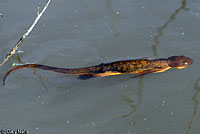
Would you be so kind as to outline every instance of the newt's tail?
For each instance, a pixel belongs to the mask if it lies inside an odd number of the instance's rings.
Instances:
[[[49,66],[38,64],[24,64],[26,65],[21,65],[16,67],[12,69],[6,73],[3,79],[3,85],[5,85],[5,82],[9,74],[17,70],[29,68],[37,68],[45,70],[53,71],[54,72],[67,74],[76,75],[84,76],[87,75],[85,76],[89,75],[88,76],[93,74],[95,72],[99,70],[99,67],[95,66],[91,67],[79,68],[61,68]]]

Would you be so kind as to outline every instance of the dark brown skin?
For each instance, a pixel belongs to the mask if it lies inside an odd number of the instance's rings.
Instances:
[[[8,75],[14,71],[27,68],[37,68],[45,70],[53,71],[58,73],[62,73],[74,75],[79,75],[79,79],[87,79],[97,77],[101,77],[114,75],[127,74],[134,74],[134,77],[136,77],[147,74],[152,73],[156,73],[163,72],[170,69],[171,68],[175,68],[182,69],[187,67],[193,63],[193,60],[187,57],[183,56],[172,56],[168,58],[152,59],[147,58],[128,60],[119,61],[108,63],[103,63],[95,66],[79,68],[60,68],[43,65],[37,64],[27,64],[18,66],[14,68],[7,72],[3,79],[3,85],[5,85],[6,77],[7,79]]]

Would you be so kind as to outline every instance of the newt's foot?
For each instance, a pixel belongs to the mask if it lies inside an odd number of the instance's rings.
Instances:
[[[94,75],[92,74],[87,74],[85,75],[79,75],[78,79],[82,80],[86,80],[92,78],[94,78]]]

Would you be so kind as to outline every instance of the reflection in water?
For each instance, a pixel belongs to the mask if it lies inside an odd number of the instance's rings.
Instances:
[[[127,87],[128,88],[128,92],[127,90],[124,96],[123,94],[122,96],[127,104],[132,108],[132,111],[128,114],[120,116],[123,118],[128,117],[130,117],[131,121],[133,118],[133,115],[135,112],[137,108],[142,102],[142,93],[143,83],[142,85],[143,81],[143,77],[140,77],[138,87],[138,101],[136,105],[135,102],[131,97],[130,97],[133,93],[132,89]],[[112,0],[107,0],[107,5],[109,10],[114,16],[114,18],[112,22],[112,31],[114,34],[115,40],[115,44],[119,46],[118,47],[121,51],[123,54],[123,56],[127,56],[126,52],[121,47],[119,42],[120,36],[120,34],[117,28],[117,23],[119,22],[120,18],[119,12],[115,11],[112,6]],[[134,121],[132,121],[130,123],[131,125],[135,124]]]
[[[117,23],[119,22],[120,18],[119,12],[115,11],[112,6],[112,0],[107,0],[107,6],[109,11],[114,15],[114,19],[112,21],[112,31],[110,31],[114,33],[114,37],[116,37],[114,39],[115,43],[123,54],[123,56],[127,56],[126,55],[125,51],[121,48],[119,41],[120,37],[120,34],[117,28]]]
[[[197,111],[199,106],[199,102],[198,98],[200,95],[200,80],[199,78],[195,84],[194,89],[197,90],[197,91],[193,97],[192,99],[195,105],[193,112],[193,114],[190,122],[188,128],[186,132],[186,134],[189,134],[192,128],[192,126],[194,122],[197,115]]]
[[[156,44],[152,45],[152,49],[154,54],[154,57],[158,58],[157,57],[157,45],[159,44],[159,40],[160,38],[163,34],[163,30],[167,28],[168,24],[174,20],[175,20],[176,16],[180,13],[181,10],[186,10],[186,4],[187,0],[183,0],[180,8],[178,8],[174,13],[173,12],[169,18],[169,20],[164,23],[161,27],[158,27],[158,34],[154,37],[155,43]],[[128,105],[132,108],[132,112],[131,112],[128,114],[121,116],[123,117],[127,117],[134,114],[137,108],[142,102],[142,95],[143,83],[142,85],[143,81],[143,77],[141,77],[141,78],[138,85],[138,103],[136,104],[134,104],[135,101],[131,99],[128,95],[124,96],[123,97]],[[112,25],[113,31],[118,32],[116,31],[115,30],[116,24],[115,26],[114,24]],[[112,4],[110,0],[107,0],[108,5],[112,5]],[[130,95],[131,93],[132,95],[132,91],[130,89],[127,93]],[[112,8],[111,12],[116,14]],[[134,122],[130,123],[133,124],[134,124]],[[115,22],[114,20],[113,22]],[[194,102],[196,102],[195,100]],[[192,124],[191,122],[190,124]]]
[[[155,43],[156,44],[152,45],[152,49],[155,57],[157,58],[157,45],[159,44],[159,40],[160,38],[163,34],[163,30],[167,28],[168,24],[172,22],[174,19],[175,21],[176,16],[180,13],[181,10],[188,10],[185,8],[187,3],[186,4],[187,0],[183,0],[181,6],[182,7],[180,7],[176,10],[175,11],[175,12],[170,15],[172,16],[170,16],[168,21],[167,21],[160,27],[158,27],[157,31],[158,29],[158,34],[154,37]]]
[[[20,54],[16,54],[16,59],[19,64],[25,64],[21,59],[19,55]]]
[[[144,77],[142,75],[139,80],[138,87],[138,107],[141,103],[142,105],[143,95],[142,97],[143,87],[143,81]]]
[[[48,88],[44,82],[45,81],[50,84],[59,89],[63,89],[68,92],[70,92],[70,90],[64,87],[62,87],[51,81],[47,78],[45,76],[39,75],[38,76],[40,79],[42,84],[45,89],[48,89]],[[47,90],[47,91],[48,91],[49,90]]]
[[[129,88],[128,87],[128,91],[126,91],[125,95],[122,96],[126,102],[132,109],[133,110],[129,113],[125,115],[120,116],[123,118],[128,117],[129,117],[129,118],[131,121],[130,124],[133,125],[136,123],[133,121],[132,120],[133,120],[133,116],[137,109],[142,103],[143,97],[142,97],[143,81],[143,76],[141,76],[139,80],[137,90],[138,88],[138,93],[137,95],[138,99],[137,104],[133,104],[136,102],[130,97],[133,93],[133,91]]]

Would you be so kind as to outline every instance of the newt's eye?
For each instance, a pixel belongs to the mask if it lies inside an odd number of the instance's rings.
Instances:
[[[189,62],[185,62],[184,65],[187,65],[188,63]]]

